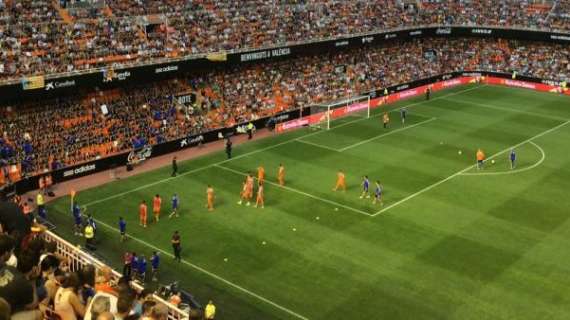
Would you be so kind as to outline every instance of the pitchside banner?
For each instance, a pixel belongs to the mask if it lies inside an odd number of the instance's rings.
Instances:
[[[461,76],[461,77],[419,86],[411,89],[407,89],[381,97],[371,99],[370,104],[370,108],[377,108],[387,104],[391,104],[403,99],[409,98],[424,94],[427,88],[430,87],[433,92],[461,85],[476,81],[477,77],[471,77]],[[281,132],[305,126],[318,124],[326,121],[327,115],[326,116],[327,110],[298,119],[282,123],[276,126],[276,131]],[[330,120],[335,119],[346,115],[350,113],[361,111],[367,108],[367,102],[359,102],[354,104],[339,108],[330,111]],[[414,84],[407,84],[399,87],[408,88]]]

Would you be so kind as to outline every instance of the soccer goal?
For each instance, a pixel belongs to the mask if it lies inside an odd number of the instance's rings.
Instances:
[[[311,115],[318,118],[311,125],[318,128],[324,128],[328,130],[331,128],[331,122],[336,119],[346,117],[370,118],[370,96],[357,96],[348,98],[323,104],[318,104],[311,107]]]

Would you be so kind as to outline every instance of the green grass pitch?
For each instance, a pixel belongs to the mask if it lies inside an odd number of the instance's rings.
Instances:
[[[221,319],[570,319],[570,249],[570,198],[568,194],[570,175],[570,104],[567,96],[493,86],[468,85],[436,93],[428,103],[421,97],[390,105],[392,124],[388,130],[382,129],[378,110],[374,110],[371,118],[347,117],[334,122],[330,131],[304,129],[237,146],[231,162],[220,152],[180,164],[181,176],[170,180],[169,167],[81,192],[76,198],[99,220],[99,252],[119,269],[124,250],[132,250],[149,256],[153,250],[162,250],[161,283],[176,279],[204,303],[213,298]],[[170,198],[175,191],[181,197],[181,217],[169,221],[163,212],[162,221],[144,230],[138,226],[138,203],[145,198],[149,204],[157,192],[163,197],[163,207],[170,208]],[[266,203],[264,210],[237,205],[243,174],[252,171],[263,164],[267,172]],[[72,235],[69,198],[62,198],[52,204],[49,212],[61,235],[80,244],[80,239]],[[359,199],[362,175],[381,181],[385,189],[383,206],[373,205],[371,199]],[[174,230],[181,230],[184,263],[173,263],[169,239]],[[204,207],[207,183],[216,189],[216,211],[209,214]],[[338,168],[347,173],[348,192],[332,192]],[[116,221],[120,215],[126,218],[130,241],[120,244]],[[482,172],[473,168],[476,148],[482,148],[490,159]],[[276,169],[281,161],[286,168],[287,189],[275,186]],[[511,172],[507,158],[510,147],[516,147],[519,165]],[[409,105],[408,123],[402,129],[397,109]]]

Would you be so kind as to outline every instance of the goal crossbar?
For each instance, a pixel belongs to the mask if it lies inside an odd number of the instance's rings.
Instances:
[[[318,104],[312,106],[311,114],[323,113],[322,121],[318,124],[324,123],[326,125],[326,129],[329,130],[330,128],[331,121],[335,119],[363,112],[366,118],[370,118],[370,96],[365,95],[361,96],[356,96],[326,103]]]

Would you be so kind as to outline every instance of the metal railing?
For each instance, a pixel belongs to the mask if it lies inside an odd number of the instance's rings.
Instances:
[[[88,265],[92,265],[98,270],[104,267],[109,267],[112,271],[113,281],[117,281],[122,275],[118,272],[96,258],[83,251],[76,246],[50,231],[42,233],[42,238],[49,242],[55,242],[57,247],[57,253],[66,258],[71,272],[77,271]],[[185,320],[189,319],[189,314],[185,311],[178,308],[157,295],[153,295],[154,300],[167,306],[169,311],[168,318],[170,320]],[[142,291],[144,287],[137,283],[131,281],[131,286],[138,292]]]

